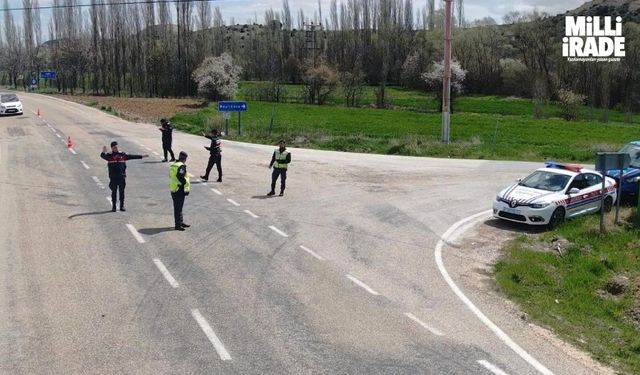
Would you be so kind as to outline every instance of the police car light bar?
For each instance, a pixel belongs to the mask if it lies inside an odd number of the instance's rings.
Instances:
[[[567,170],[579,173],[584,168],[580,165],[576,164],[566,164],[555,162],[546,162],[545,165],[546,168],[554,168]]]

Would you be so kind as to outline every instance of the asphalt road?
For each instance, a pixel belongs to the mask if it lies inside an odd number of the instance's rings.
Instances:
[[[223,141],[223,182],[201,183],[196,176],[185,206],[185,221],[193,226],[184,232],[173,231],[172,203],[168,189],[168,163],[160,163],[161,143],[157,126],[130,123],[90,108],[43,96],[24,93],[25,115],[0,119],[0,374],[591,374],[595,370],[541,335],[531,334],[531,326],[483,304],[483,295],[460,289],[495,327],[491,328],[451,288],[462,275],[452,273],[449,282],[442,276],[450,262],[464,261],[455,256],[456,247],[443,243],[441,268],[434,255],[440,238],[457,222],[489,208],[498,189],[533,170],[538,164],[381,156],[293,149],[285,197],[265,198],[271,178],[267,166],[274,147]],[[102,147],[117,139],[123,152],[151,155],[150,159],[128,161],[126,212],[111,213],[106,164],[99,156]],[[175,133],[173,150],[189,152],[188,171],[195,176],[202,174],[208,157],[204,137]],[[72,138],[73,150],[67,150],[67,137]]]

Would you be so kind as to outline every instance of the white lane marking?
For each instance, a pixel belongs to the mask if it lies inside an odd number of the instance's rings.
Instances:
[[[214,188],[211,188],[212,191],[218,195],[223,195],[223,193],[218,190]]]
[[[231,360],[231,356],[226,349],[206,320],[200,313],[198,309],[192,309],[191,313],[193,317],[197,322],[209,340],[213,345],[216,351],[220,357],[223,361],[227,360]]]
[[[153,150],[153,154],[159,156],[160,154],[158,152],[154,151]]]
[[[56,137],[61,138],[61,135],[57,133],[55,133]]]
[[[194,178],[196,177],[192,174],[190,173],[189,173],[188,172],[189,177]]]
[[[112,201],[111,197],[109,197],[107,196],[106,198],[110,205],[112,205]]]
[[[269,228],[273,230],[275,232],[284,237],[288,237],[288,235],[284,232],[280,230],[274,226],[269,226]]]
[[[483,366],[496,375],[509,375],[496,366],[485,360],[478,360],[477,362]]]
[[[248,210],[245,210],[243,211],[254,218],[258,218],[259,217],[252,212]]]
[[[77,154],[75,150],[72,148],[68,148],[68,149],[72,154],[76,155]]]
[[[308,253],[319,260],[324,261],[325,259],[313,251],[302,245],[300,245],[300,248]]]
[[[364,289],[368,292],[373,295],[379,295],[379,293],[371,288],[367,285],[361,281],[356,278],[352,276],[347,274],[346,277],[359,286]]]
[[[227,201],[235,206],[240,206],[240,204],[239,204],[233,200],[231,199],[227,199]]]
[[[502,341],[517,354],[523,359],[531,365],[539,372],[546,375],[553,375],[553,373],[533,357],[516,343],[503,331],[476,307],[466,296],[455,283],[448,273],[444,265],[442,258],[442,250],[444,245],[455,232],[462,227],[467,228],[474,224],[477,221],[487,218],[493,211],[487,210],[458,221],[446,231],[436,245],[434,254],[438,268],[443,277],[451,289],[458,297],[476,316],[486,326]]]
[[[431,327],[410,313],[405,313],[405,317],[406,316],[417,323],[424,328],[429,331],[433,334],[439,336],[443,336],[443,333],[436,329]]]
[[[90,169],[89,165],[88,165],[83,161],[81,161],[81,163],[85,169],[89,170]]]
[[[91,177],[94,181],[95,182],[98,184],[102,184],[98,177],[96,176],[91,176]]]
[[[152,149],[148,147],[145,146],[144,148],[149,151],[152,151]]]
[[[178,288],[179,286],[178,282],[176,281],[165,266],[158,258],[154,258],[153,261],[156,265],[165,278],[173,288]]]
[[[60,139],[63,144],[66,144],[66,140],[65,140],[61,138],[62,139]]]
[[[145,240],[132,224],[126,224],[127,227],[132,234],[139,243],[143,243],[147,242]]]
[[[208,186],[208,183],[206,182],[202,182],[200,183],[204,186]]]

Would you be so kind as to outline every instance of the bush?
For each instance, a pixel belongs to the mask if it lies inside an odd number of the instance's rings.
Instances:
[[[586,98],[586,96],[575,93],[569,90],[561,89],[558,92],[558,96],[561,113],[561,117],[568,121],[576,120],[579,116],[581,106]]]
[[[193,78],[198,85],[198,93],[210,101],[215,101],[231,99],[235,96],[242,69],[238,66],[234,65],[231,55],[224,53],[218,57],[209,57],[205,58],[201,65],[193,72]]]
[[[308,67],[303,74],[303,80],[305,85],[304,90],[304,95],[305,103],[316,104],[320,105],[324,104],[326,100],[336,87],[338,83],[338,76],[335,70],[327,64],[323,62],[319,62],[315,66],[311,63],[308,63]]]

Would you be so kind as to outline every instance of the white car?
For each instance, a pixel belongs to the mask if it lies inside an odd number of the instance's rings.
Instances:
[[[493,214],[495,218],[534,225],[545,225],[552,229],[567,218],[600,211],[601,206],[602,174],[592,170],[585,169],[578,165],[567,165],[556,163],[547,163],[545,168],[540,168],[527,177],[501,191],[496,197],[493,203]],[[612,178],[606,176],[604,205],[605,211],[609,212],[616,199],[616,181]]]
[[[23,106],[20,100],[16,94],[12,93],[0,93],[0,115],[15,114],[23,114]]]

